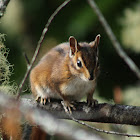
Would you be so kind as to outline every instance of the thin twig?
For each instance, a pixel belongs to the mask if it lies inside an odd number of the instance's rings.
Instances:
[[[85,126],[89,128],[98,132],[100,132],[108,134],[117,135],[131,137],[140,137],[140,135],[138,134],[134,134],[122,133],[113,131],[109,131],[97,128],[90,125],[82,121],[80,121],[74,118],[72,115],[68,114],[69,116],[73,121]]]
[[[44,30],[43,28],[42,34],[39,40],[34,54],[31,61],[30,65],[28,67],[23,79],[20,84],[19,87],[17,94],[17,99],[19,99],[21,91],[26,80],[28,76],[35,61],[39,52],[41,46],[44,39],[46,32],[47,34],[48,28],[49,27],[51,23],[54,18],[62,8],[66,6],[71,0],[67,0],[61,4],[54,12],[50,17],[48,20],[47,25],[46,23]]]
[[[3,16],[5,11],[7,7],[9,2],[11,1],[9,0],[1,0],[0,3],[0,18]]]
[[[24,51],[24,54],[23,54],[27,63],[27,68],[30,64],[30,62],[28,57],[26,53]]]
[[[100,10],[94,1],[95,0],[87,0],[89,4],[96,14],[100,22],[104,28],[113,45],[116,50],[118,54],[125,62],[129,67],[136,75],[140,80],[140,71],[139,69],[133,61],[125,52],[122,48],[120,44],[114,34],[111,28],[104,17]]]

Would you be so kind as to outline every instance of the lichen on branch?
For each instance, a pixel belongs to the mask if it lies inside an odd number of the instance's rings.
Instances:
[[[15,83],[10,82],[10,77],[12,73],[13,69],[13,65],[10,64],[7,58],[9,53],[9,49],[7,48],[6,47],[3,42],[5,41],[5,36],[4,34],[0,34],[0,90],[3,91],[7,92],[9,94],[14,94],[17,88],[15,84]]]

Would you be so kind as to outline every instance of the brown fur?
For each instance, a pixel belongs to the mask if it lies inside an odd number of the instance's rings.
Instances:
[[[35,97],[41,97],[42,99],[41,101],[51,98],[59,98],[65,101],[71,101],[80,100],[84,95],[88,95],[87,100],[89,101],[93,94],[95,87],[96,83],[96,79],[98,71],[97,60],[98,62],[98,47],[100,36],[98,35],[94,41],[90,43],[77,43],[76,39],[74,37],[70,37],[69,42],[70,43],[63,43],[50,50],[40,61],[33,69],[31,72],[30,77],[31,88],[32,92]],[[77,62],[79,59],[83,67],[78,67]]]

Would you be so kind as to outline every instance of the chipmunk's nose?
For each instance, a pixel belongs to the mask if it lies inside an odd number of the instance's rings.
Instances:
[[[93,80],[94,79],[94,75],[93,71],[94,70],[90,71],[90,75],[89,80]]]
[[[90,76],[89,80],[93,80],[94,79],[94,75],[93,74],[91,75]]]

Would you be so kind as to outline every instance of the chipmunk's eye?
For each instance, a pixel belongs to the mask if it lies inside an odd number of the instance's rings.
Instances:
[[[82,64],[80,60],[77,60],[77,65],[78,67],[82,67]]]

